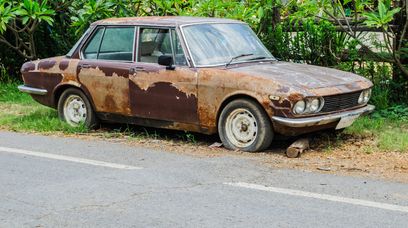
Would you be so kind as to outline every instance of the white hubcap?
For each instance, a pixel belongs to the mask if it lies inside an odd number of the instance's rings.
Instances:
[[[85,122],[87,116],[87,112],[86,108],[85,103],[81,97],[77,95],[71,95],[65,100],[64,107],[64,115],[66,122],[72,126],[77,126],[81,123]]]
[[[226,135],[228,139],[234,146],[242,148],[250,146],[255,140],[257,136],[258,127],[257,122],[253,114],[246,109],[237,109],[232,112],[228,115],[226,122]]]

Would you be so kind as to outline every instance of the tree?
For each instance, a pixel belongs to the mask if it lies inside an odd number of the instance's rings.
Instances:
[[[44,22],[52,25],[54,21],[52,17],[55,13],[55,11],[49,8],[48,1],[44,0],[40,3],[32,0],[24,0],[24,2],[0,0],[0,42],[13,50],[19,55],[25,59],[33,59],[37,58],[36,41],[35,43],[34,35],[41,22]]]

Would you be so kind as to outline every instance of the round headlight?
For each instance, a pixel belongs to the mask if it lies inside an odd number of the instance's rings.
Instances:
[[[363,102],[366,103],[368,102],[371,96],[371,89],[369,89],[364,91],[363,92]]]
[[[318,111],[318,110],[320,107],[320,99],[316,98],[312,98],[314,99],[310,100],[310,104],[309,108],[310,112],[314,112]]]
[[[358,103],[360,104],[364,103],[364,91],[362,92],[361,93],[358,99]]]
[[[294,105],[293,110],[295,114],[300,114],[304,113],[305,109],[306,109],[306,105],[305,101],[301,100],[299,101]]]

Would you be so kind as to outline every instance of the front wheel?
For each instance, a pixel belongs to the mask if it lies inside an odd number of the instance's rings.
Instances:
[[[83,123],[87,128],[94,128],[97,124],[97,119],[95,114],[89,101],[83,92],[77,89],[73,88],[69,88],[63,92],[59,100],[58,105],[58,112],[60,120],[66,121],[70,125],[74,127],[78,126]]]
[[[221,112],[218,123],[218,129],[219,135],[224,146],[229,149],[234,150],[238,149],[243,151],[254,152],[263,150],[270,146],[273,139],[273,131],[271,123],[267,115],[261,106],[257,103],[251,100],[245,99],[238,99],[229,103]]]

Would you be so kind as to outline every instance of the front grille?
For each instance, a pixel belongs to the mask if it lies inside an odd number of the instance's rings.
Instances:
[[[324,105],[321,111],[322,112],[331,112],[350,108],[354,107],[358,105],[358,99],[360,95],[361,91],[357,92],[343,94],[328,96],[323,97],[324,99]]]

